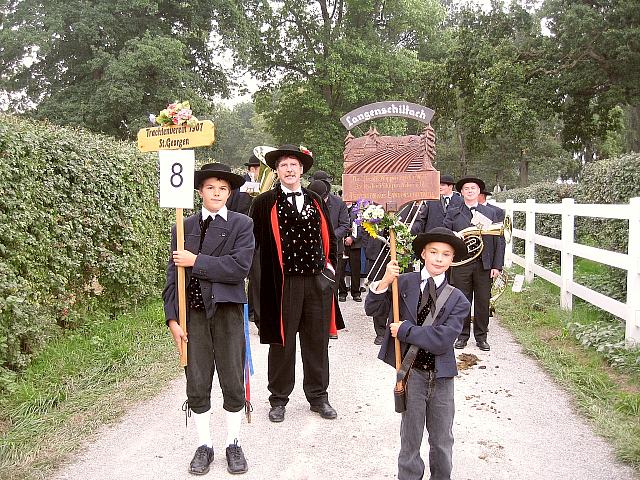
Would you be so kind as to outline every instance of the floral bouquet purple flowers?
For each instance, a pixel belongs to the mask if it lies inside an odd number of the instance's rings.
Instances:
[[[388,231],[393,230],[396,236],[396,245],[397,259],[402,270],[407,270],[413,261],[412,243],[414,236],[411,235],[408,227],[401,221],[397,215],[389,212],[385,212],[384,208],[380,205],[376,205],[372,201],[364,199],[360,199],[352,206],[352,211],[355,217],[356,224],[361,225],[373,239],[378,239],[389,246],[389,242],[384,235],[389,235]]]

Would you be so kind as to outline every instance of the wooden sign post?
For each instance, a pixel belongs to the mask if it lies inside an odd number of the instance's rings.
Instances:
[[[365,121],[376,118],[398,116],[415,119],[427,125],[421,135],[413,135],[401,137],[390,137],[380,136],[376,129],[372,128],[362,137],[356,138],[349,132],[345,141],[343,185],[343,200],[354,202],[361,199],[367,199],[384,206],[387,212],[398,212],[398,206],[414,201],[439,198],[440,173],[431,165],[435,155],[435,134],[430,124],[434,111],[428,108],[405,102],[380,102],[361,107],[343,116],[341,122],[349,129]],[[394,323],[400,323],[397,277],[392,284],[392,310]],[[390,253],[392,262],[397,260],[395,232],[390,228]],[[395,350],[396,370],[400,370],[402,359],[399,339],[395,338]],[[394,390],[399,393],[405,390],[402,381],[398,379]]]
[[[206,146],[213,144],[215,139],[213,122],[207,121],[199,121],[195,127],[182,126],[156,127],[141,129],[138,134],[138,146],[142,152],[158,151],[160,170],[160,208],[176,208],[176,227],[177,249],[184,250],[184,231],[183,208],[193,209],[194,187],[195,155],[193,150],[182,150],[183,147]],[[185,273],[184,267],[176,267],[177,273],[178,301],[178,320],[183,332],[187,334],[186,315],[186,296]],[[183,341],[180,347],[180,366],[185,367],[187,363],[187,344]]]

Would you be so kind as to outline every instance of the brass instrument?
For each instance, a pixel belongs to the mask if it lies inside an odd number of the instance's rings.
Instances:
[[[481,225],[472,226],[464,229],[456,233],[466,244],[468,252],[468,256],[462,260],[452,263],[452,266],[459,266],[470,262],[480,256],[484,247],[484,243],[482,239],[482,235],[504,236],[506,242],[510,244],[512,236],[512,227],[511,218],[507,216],[502,223],[493,223],[485,226]]]
[[[253,149],[253,154],[261,161],[260,169],[258,175],[258,182],[261,184],[258,191],[247,192],[255,196],[265,192],[273,188],[273,186],[277,177],[275,172],[265,163],[265,154],[276,149],[276,148],[268,146],[258,146]]]
[[[504,293],[508,285],[509,280],[509,276],[506,270],[502,270],[499,276],[493,279],[491,291],[490,306],[490,312],[494,312],[496,302],[500,296]]]

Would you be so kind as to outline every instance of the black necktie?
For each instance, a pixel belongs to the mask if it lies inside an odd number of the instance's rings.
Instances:
[[[291,197],[292,199],[297,196],[301,196],[302,194],[302,192],[290,192],[285,194],[287,198]]]
[[[437,298],[435,282],[433,278],[429,277],[427,282],[428,292],[430,299],[430,311],[431,315],[433,315],[435,311],[435,306]]]
[[[420,303],[419,312],[423,309],[425,305],[429,304],[430,309],[430,313],[433,315],[435,311],[435,305],[437,298],[435,282],[433,278],[429,277],[425,286],[422,293],[422,298]]]
[[[206,220],[202,221],[201,219],[201,231],[200,244],[199,251],[201,250],[203,241],[206,234],[206,232],[209,226],[213,219],[213,216],[208,216]]]

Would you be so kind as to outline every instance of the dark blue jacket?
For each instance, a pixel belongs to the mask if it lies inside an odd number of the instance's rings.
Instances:
[[[484,270],[488,270],[495,269],[502,270],[504,264],[505,246],[504,237],[489,235],[482,235],[484,246],[481,257]],[[472,215],[470,211],[463,202],[461,206],[448,209],[444,222],[445,227],[457,232],[471,226],[471,222]],[[477,210],[494,222],[498,222],[498,213],[494,208],[479,204],[478,203]]]
[[[201,233],[200,224],[201,212],[186,219],[184,228],[185,234],[185,249],[198,255],[193,267],[185,269],[186,285],[188,285],[192,274],[199,279],[207,316],[212,316],[214,312],[214,304],[226,302],[237,303],[246,303],[245,281],[252,263],[254,248],[253,221],[248,216],[228,210],[227,221],[217,215],[208,228],[204,238],[200,254],[198,254]],[[176,283],[177,274],[172,255],[170,255],[167,270],[167,280],[163,293],[165,317],[167,321],[173,319],[178,320],[178,295]],[[171,251],[177,250],[176,229],[175,224],[172,230]]]
[[[343,240],[350,230],[350,222],[348,209],[344,201],[339,196],[329,193],[326,202],[325,200],[329,214],[330,221],[333,228],[337,244],[337,253],[340,254],[344,251],[344,245]]]
[[[445,211],[441,200],[429,200],[424,203],[411,229],[411,234],[416,235],[420,233],[425,233],[436,227],[444,227],[444,219],[448,210],[450,210],[464,204],[462,197],[458,194],[454,193],[448,206],[447,211]]]
[[[416,345],[435,355],[435,373],[437,378],[453,377],[457,375],[457,367],[453,347],[455,341],[462,330],[464,320],[468,316],[470,309],[470,303],[459,289],[454,289],[431,326],[417,326],[417,312],[421,278],[420,272],[412,272],[398,276],[399,306],[400,318],[403,322],[398,332],[403,357],[410,345]],[[388,316],[388,323],[393,322],[391,287],[385,293],[377,294],[370,291],[365,299],[365,311],[368,316]],[[387,327],[384,340],[378,358],[395,367],[395,341]],[[438,296],[447,283],[446,279],[437,290]]]

